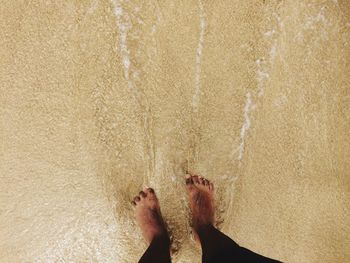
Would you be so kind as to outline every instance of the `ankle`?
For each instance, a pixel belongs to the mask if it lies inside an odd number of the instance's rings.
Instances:
[[[213,220],[210,218],[206,216],[197,216],[193,218],[193,225],[194,229],[203,229],[208,228],[208,227],[213,225]]]
[[[199,234],[197,235],[205,234],[211,231],[214,227],[212,223],[204,223],[200,224],[196,224],[194,227],[195,231]]]
[[[159,244],[161,244],[169,247],[170,245],[170,238],[167,232],[163,232],[159,234],[154,236],[153,241],[152,239],[152,243],[155,242]]]

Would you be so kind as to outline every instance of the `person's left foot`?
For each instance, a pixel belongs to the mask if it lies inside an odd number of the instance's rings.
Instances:
[[[152,188],[148,188],[143,191],[140,191],[139,195],[134,197],[132,203],[135,207],[135,216],[138,223],[142,231],[144,237],[149,245],[155,237],[163,236],[168,237],[168,234],[161,214],[160,209],[159,203],[154,191]]]

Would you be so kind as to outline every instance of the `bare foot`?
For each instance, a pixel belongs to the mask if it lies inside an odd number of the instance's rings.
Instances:
[[[154,238],[163,236],[164,237],[169,237],[161,214],[160,209],[159,203],[154,191],[152,188],[147,188],[143,190],[145,191],[140,191],[139,195],[134,197],[132,203],[135,207],[135,216],[138,223],[142,231],[144,237],[149,245]]]
[[[214,200],[213,196],[214,188],[213,184],[208,180],[200,176],[192,174],[186,174],[186,185],[187,191],[189,195],[190,206],[192,213],[192,226],[195,232],[195,237],[198,242],[198,236],[196,232],[203,226],[211,225],[214,224],[214,211],[215,213],[214,204]]]

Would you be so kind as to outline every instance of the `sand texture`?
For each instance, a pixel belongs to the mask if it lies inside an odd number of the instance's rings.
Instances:
[[[350,262],[350,1],[346,0],[178,0],[77,0],[65,1],[3,0],[0,8],[0,262],[104,262],[135,263],[147,247],[133,218],[131,199],[145,184],[156,189],[173,241],[173,263],[200,263],[200,250],[191,239],[184,176],[185,169],[202,175],[215,182],[218,226],[238,243],[258,253],[287,262]]]

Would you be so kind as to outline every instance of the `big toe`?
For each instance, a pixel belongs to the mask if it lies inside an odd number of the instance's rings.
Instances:
[[[208,179],[202,178],[201,179],[201,185],[205,188],[202,188],[208,190],[212,191],[214,190],[214,186],[213,183],[211,183]]]
[[[155,192],[153,188],[147,187],[144,189],[144,193],[145,192],[149,195],[151,196],[155,196]]]
[[[147,187],[144,190],[144,191],[147,195],[147,198],[145,200],[148,206],[152,207],[152,208],[156,207],[159,208],[159,202],[157,197],[153,188]]]
[[[187,174],[185,178],[186,188],[188,191],[194,190],[193,189],[194,183],[193,179],[191,175]]]

